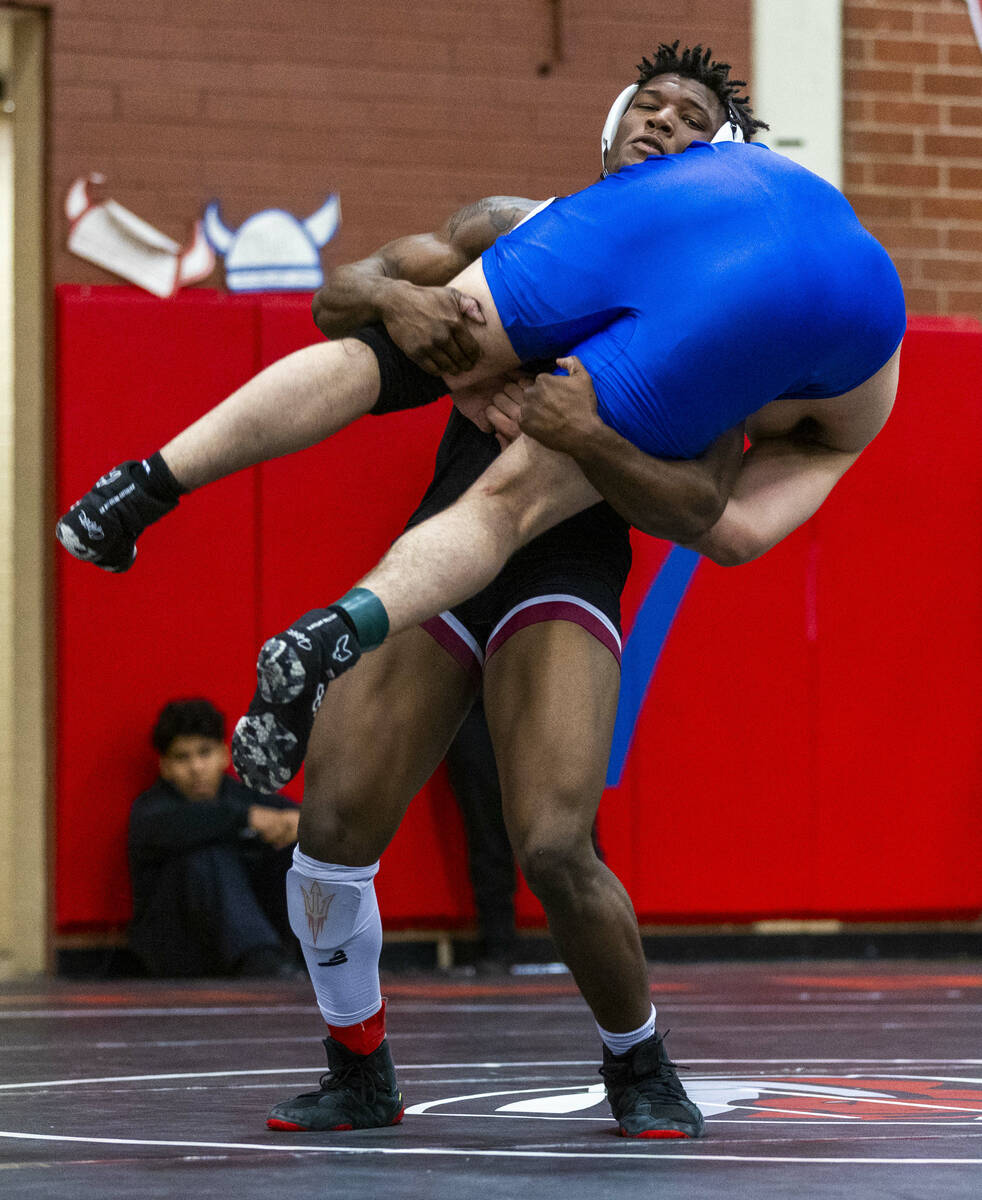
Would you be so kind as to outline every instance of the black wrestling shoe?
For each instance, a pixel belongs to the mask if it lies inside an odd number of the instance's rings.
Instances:
[[[376,1050],[365,1056],[359,1055],[328,1036],[324,1041],[330,1071],[321,1077],[319,1091],[302,1094],[274,1106],[266,1119],[269,1129],[293,1131],[343,1131],[391,1126],[403,1120],[404,1104],[397,1083],[388,1043],[384,1040]]]
[[[239,720],[232,739],[232,760],[243,782],[260,792],[276,792],[292,779],[303,763],[315,717],[329,681],[354,666],[362,654],[357,636],[336,609],[316,609],[307,613],[283,632],[265,641],[257,660],[257,689],[246,715]]]
[[[89,562],[111,573],[121,573],[131,568],[136,556],[136,540],[146,527],[173,510],[179,502],[177,498],[164,498],[147,490],[149,471],[147,462],[127,461],[102,476],[90,491],[64,514],[56,526],[56,537],[69,553],[81,561]]]
[[[603,1064],[600,1070],[612,1112],[619,1125],[620,1136],[639,1138],[698,1138],[704,1134],[704,1121],[699,1107],[688,1098],[675,1070],[675,1065],[667,1057],[662,1039],[657,1032],[623,1056],[615,1056],[605,1044],[603,1050]]]

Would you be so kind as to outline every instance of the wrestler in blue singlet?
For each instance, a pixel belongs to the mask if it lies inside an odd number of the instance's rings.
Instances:
[[[682,154],[657,156],[626,167],[582,191],[557,200],[494,244],[481,258],[486,279],[513,348],[523,362],[561,353],[576,353],[593,379],[601,419],[648,453],[665,457],[694,458],[722,433],[776,398],[837,396],[861,384],[888,361],[904,334],[906,315],[900,279],[886,252],[859,222],[842,193],[816,175],[758,144],[693,142]]]

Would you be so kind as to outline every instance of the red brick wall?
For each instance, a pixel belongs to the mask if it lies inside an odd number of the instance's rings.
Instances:
[[[638,0],[562,0],[565,60],[547,77],[536,72],[550,51],[550,0],[289,0],[282,4],[240,0],[52,0],[52,109],[51,186],[53,273],[56,282],[110,282],[112,277],[65,252],[64,194],[74,177],[99,169],[106,175],[114,198],[177,239],[215,196],[231,228],[260,208],[283,207],[305,217],[333,190],[342,195],[345,225],[326,253],[327,263],[360,256],[394,235],[433,227],[458,206],[497,192],[541,197],[586,184],[599,172],[599,133],[610,101],[633,76],[634,64],[661,39],[703,40],[745,72],[749,67],[749,1]]]
[[[293,0],[276,8],[251,0],[52,0],[52,84],[51,229],[55,281],[108,282],[111,277],[65,252],[62,200],[73,177],[101,169],[116,199],[178,239],[210,198],[218,197],[231,227],[261,208],[278,206],[305,216],[337,189],[344,201],[345,228],[326,253],[327,262],[359,256],[391,236],[433,225],[460,204],[493,191],[541,196],[580,185],[596,172],[598,133],[603,114],[641,54],[662,38],[702,39],[748,73],[750,0],[723,5],[706,0],[650,2],[562,0],[564,61],[546,78],[536,73],[550,49],[549,0],[374,0]],[[963,0],[845,0],[846,191],[863,219],[896,257],[913,311],[982,314],[982,60]]]
[[[903,279],[910,311],[982,316],[982,50],[975,40],[965,0],[845,0],[845,189],[861,218],[893,255]]]

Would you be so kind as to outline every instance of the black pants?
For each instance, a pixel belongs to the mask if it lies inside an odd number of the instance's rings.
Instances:
[[[162,869],[155,894],[140,920],[130,928],[130,944],[151,976],[190,977],[229,975],[244,955],[259,948],[289,946],[293,943],[286,910],[285,877],[292,860],[292,849],[275,850],[263,843],[249,842],[238,844],[215,844],[173,857]]]

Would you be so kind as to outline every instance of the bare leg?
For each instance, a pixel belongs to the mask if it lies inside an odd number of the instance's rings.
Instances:
[[[307,448],[327,438],[369,411],[378,398],[380,381],[377,360],[367,345],[354,339],[342,339],[305,348],[271,365],[161,448],[162,457],[179,483],[190,491],[246,467]],[[455,278],[452,285],[479,298],[488,323],[473,329],[482,347],[481,361],[469,374],[453,379],[454,386],[475,382],[516,366],[518,362],[503,329],[478,261]]]
[[[253,788],[275,791],[293,777],[303,761],[312,724],[328,680],[353,666],[361,647],[370,650],[388,636],[408,629],[475,594],[492,581],[513,552],[542,532],[601,499],[573,460],[525,437],[518,438],[453,506],[402,536],[374,571],[361,581],[358,594],[363,602],[360,617],[345,609],[314,610],[262,646],[257,667],[258,687],[246,716],[237,724],[232,753],[238,772]],[[487,351],[481,366],[489,375],[498,374],[515,361],[488,295],[483,302],[487,318]],[[472,292],[479,294],[483,276],[471,280]]]
[[[377,970],[383,930],[373,880],[380,855],[396,830],[410,800],[440,760],[473,697],[474,684],[460,665],[422,630],[412,630],[386,644],[360,671],[344,677],[328,696],[312,738],[300,829],[299,853],[286,881],[291,925],[302,946],[318,1005],[331,1035],[325,1042],[332,1078],[318,1090],[279,1102],[266,1118],[271,1129],[314,1130],[358,1129],[390,1125],[401,1120],[403,1104],[385,1035],[385,1013]],[[319,924],[308,919],[311,911],[320,913]]]
[[[387,612],[391,633],[409,628],[474,595],[496,577],[510,556],[534,537],[602,499],[572,459],[523,436],[516,440],[454,505],[412,529],[397,540],[379,564],[358,583],[378,597]]]
[[[603,790],[619,690],[619,668],[610,651],[577,624],[554,620],[531,626],[515,634],[488,662],[485,675],[485,705],[499,769],[505,817],[516,856],[529,885],[543,904],[555,942],[600,1026],[613,1032],[635,1030],[649,1018],[651,1006],[647,972],[632,904],[622,885],[596,854],[590,832]]]
[[[409,804],[442,759],[472,701],[475,685],[457,662],[424,631],[416,629],[392,640],[365,661],[362,670],[341,677],[329,690],[314,726],[305,771],[305,789],[299,829],[299,849],[314,858],[355,867],[376,862],[396,832]]]
[[[301,450],[327,438],[371,409],[379,397],[380,379],[377,358],[365,344],[350,338],[308,347],[273,364],[142,462],[133,459],[105,473],[57,524],[56,535],[71,555],[114,573],[128,570],[136,559],[136,541],[145,528],[171,511],[183,494],[251,465]],[[453,381],[455,386],[493,378],[518,363],[502,327],[478,261],[452,282],[477,296],[485,313],[486,325],[473,327],[483,353],[475,369]]]
[[[649,984],[635,916],[628,894],[594,852],[589,831],[603,788],[618,695],[619,671],[610,653],[578,625],[556,621],[529,627],[515,634],[485,665],[485,702],[500,772],[505,815],[515,852],[527,880],[545,908],[553,936],[604,1036],[602,1073],[609,1103],[622,1135],[649,1138],[701,1136],[705,1125],[698,1107],[689,1100],[653,1026]],[[626,1052],[612,1050],[609,1039],[618,1034],[632,1034]]]
[[[375,356],[365,343],[347,339],[307,347],[272,364],[162,447],[161,454],[178,482],[190,491],[251,465],[304,449],[328,437],[367,412],[378,398],[379,376]]]

